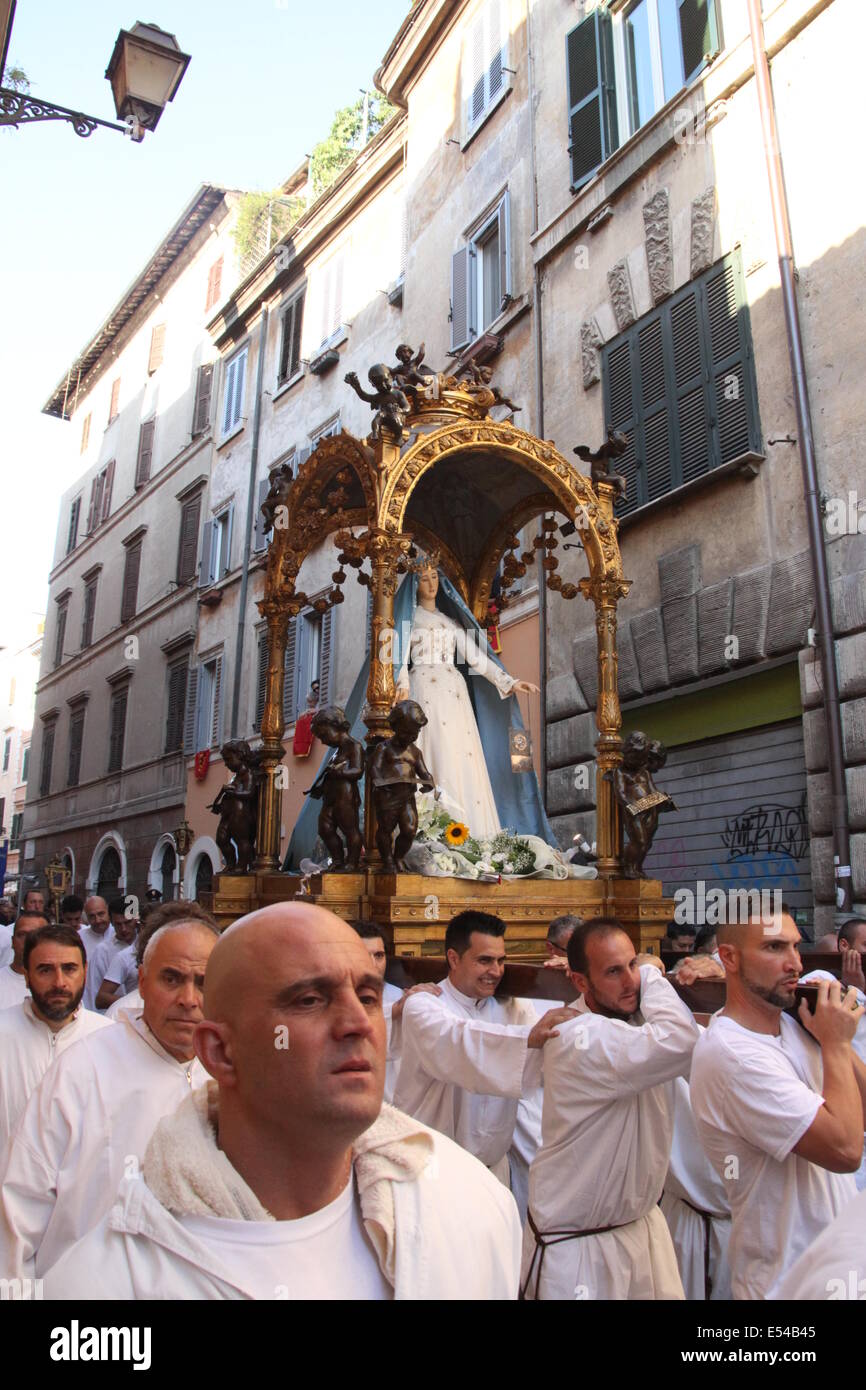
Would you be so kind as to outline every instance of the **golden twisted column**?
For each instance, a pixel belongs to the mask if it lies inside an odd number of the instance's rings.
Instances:
[[[283,704],[285,656],[290,613],[284,600],[264,599],[257,606],[267,622],[268,656],[264,709],[261,728],[262,741],[257,821],[257,851],[254,867],[256,871],[273,872],[280,868],[281,812],[282,791],[277,779],[277,769],[281,766],[284,753],[282,738],[284,730]]]

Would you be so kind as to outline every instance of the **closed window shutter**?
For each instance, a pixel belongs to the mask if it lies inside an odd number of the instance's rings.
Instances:
[[[719,462],[726,463],[750,450],[758,451],[761,447],[754,368],[741,264],[738,256],[733,256],[712,269],[703,277],[703,302],[712,382],[709,408],[717,441]]]
[[[123,583],[120,622],[125,623],[135,616],[136,610],[142,548],[142,542],[127,547]]]
[[[510,195],[507,189],[497,210],[499,255],[500,261],[500,290],[503,304],[512,295],[510,236]]]
[[[222,553],[221,570],[217,578],[223,578],[230,572],[231,566],[231,554],[233,527],[233,522],[234,504],[232,503],[228,509],[225,521],[225,541]]]
[[[196,436],[207,431],[209,424],[214,363],[207,363],[199,367],[197,378],[193,428],[193,435]]]
[[[91,580],[86,584],[84,592],[82,635],[81,645],[84,650],[92,644],[95,610],[95,603],[97,591],[97,580]]]
[[[87,534],[92,533],[97,524],[98,511],[97,511],[100,494],[100,477],[96,476],[92,481],[87,523]]]
[[[50,792],[56,728],[55,723],[50,723],[43,729],[41,766],[40,773],[40,796],[47,796]]]
[[[206,311],[213,307],[219,300],[221,287],[221,280],[223,265],[223,258],[221,257],[209,269],[206,302]]]
[[[166,723],[165,748],[166,753],[178,751],[183,747],[184,737],[184,726],[187,684],[189,669],[186,660],[174,664],[169,668],[168,697],[168,706]]]
[[[210,746],[220,746],[222,733],[222,702],[221,698],[222,682],[222,655],[216,658],[214,663],[213,708],[210,733]]]
[[[119,406],[119,396],[121,381],[119,377],[112,384],[109,411],[109,424],[117,417]]]
[[[222,434],[227,434],[233,425],[233,398],[238,364],[236,360],[229,363],[226,369],[225,391]]]
[[[67,540],[67,554],[71,553],[77,545],[79,520],[80,514],[81,498],[77,496],[72,503],[70,511],[70,516]]]
[[[108,772],[119,771],[122,767],[128,692],[124,690],[117,692],[113,695],[111,703]]]
[[[104,471],[104,483],[102,492],[100,520],[104,522],[110,515],[112,495],[113,481],[115,469],[115,460],[111,460],[107,465]]]
[[[285,381],[296,375],[300,365],[301,333],[305,295],[301,294],[286,311],[283,317],[283,332],[279,371],[279,381]]]
[[[152,333],[148,363],[148,374],[152,374],[161,366],[164,359],[164,351],[166,328],[165,324],[154,326]]]
[[[55,657],[54,664],[56,668],[61,665],[63,660],[65,644],[65,637],[67,618],[67,605],[64,604],[58,607],[57,614],[57,625],[55,643]]]
[[[478,14],[467,35],[463,56],[464,85],[466,105],[466,129],[471,130],[478,122],[485,108],[485,61],[484,16],[483,12]]]
[[[195,745],[195,736],[197,720],[197,703],[199,672],[197,665],[189,669],[186,693],[186,707],[184,721],[183,748],[186,754],[193,754],[197,751]]]
[[[294,723],[296,716],[296,691],[297,669],[296,657],[297,619],[293,618],[289,621],[284,666],[283,715],[285,726]]]
[[[705,58],[713,56],[720,50],[720,32],[714,0],[678,0],[678,16],[683,58],[684,82],[688,84],[704,64]]]
[[[244,352],[237,360],[236,364],[233,411],[232,416],[232,425],[238,423],[242,417],[245,372],[247,358]]]
[[[260,732],[264,710],[266,694],[268,659],[268,637],[266,629],[258,633],[257,654],[257,667],[256,700],[253,728],[255,732]]]
[[[569,122],[569,139],[568,150],[571,158],[573,190],[585,182],[618,146],[618,131],[615,97],[611,18],[607,10],[595,10],[566,36]]]
[[[201,558],[199,573],[199,587],[205,587],[214,581],[215,577],[213,566],[214,558],[213,554],[215,529],[214,522],[210,520],[205,523],[203,531]]]
[[[70,724],[70,737],[67,782],[69,786],[77,786],[79,782],[83,742],[84,712],[73,714]]]
[[[491,104],[505,87],[506,75],[503,69],[507,66],[507,35],[505,30],[502,0],[489,0],[486,8],[487,26],[487,105]]]
[[[470,259],[471,249],[468,245],[461,248],[452,256],[451,275],[451,349],[456,350],[465,345],[470,338],[475,336],[474,316],[470,280]]]
[[[135,487],[139,487],[149,481],[151,473],[155,420],[149,420],[141,424],[135,479]]]
[[[183,503],[182,509],[179,541],[177,583],[181,584],[190,582],[195,576],[198,551],[198,539],[201,499],[199,495]]]
[[[271,481],[267,478],[259,481],[254,528],[254,551],[259,552],[265,549],[267,545],[267,535],[265,518],[261,510],[269,491]]]
[[[319,676],[320,686],[320,704],[324,705],[330,702],[333,617],[333,609],[329,608],[322,616],[320,662]]]
[[[643,325],[637,335],[641,409],[643,424],[644,453],[643,462],[646,496],[650,501],[670,491],[673,484],[671,468],[671,443],[662,323],[658,317]]]
[[[707,375],[702,350],[698,293],[696,289],[677,297],[670,305],[670,324],[676,403],[676,421],[679,440],[679,481],[687,482],[704,473],[711,467],[706,388]]]

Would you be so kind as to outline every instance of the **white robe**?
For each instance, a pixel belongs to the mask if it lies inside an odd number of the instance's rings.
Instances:
[[[392,1104],[400,1063],[400,1042],[401,1032],[399,1019],[394,1025],[391,1017],[394,1004],[402,997],[404,991],[386,981],[384,985],[382,1003],[386,1026],[387,1045],[386,1060],[386,1073],[384,1093],[384,1101],[388,1104]]]
[[[530,1166],[541,1145],[542,1127],[543,1084],[527,1087],[519,1101],[512,1142],[508,1155],[511,1190],[517,1204],[522,1224],[525,1225],[528,1205],[529,1177]],[[563,1007],[561,1000],[523,1000],[534,1012],[537,1020],[550,1010]]]
[[[105,1017],[116,1020],[120,1014],[129,1012],[134,1013],[143,1009],[144,1001],[137,987],[136,988],[129,993],[114,1000],[105,1013]]]
[[[456,1301],[515,1300],[517,1293],[521,1232],[513,1197],[480,1163],[439,1133],[428,1132],[433,1151],[423,1173],[403,1181],[396,1165],[391,1169],[393,1202],[379,1205],[393,1226],[394,1251],[393,1298],[399,1301]],[[144,1181],[125,1184],[108,1216],[58,1262],[45,1279],[45,1297],[51,1300],[139,1301],[154,1298],[177,1300],[253,1300],[260,1294],[262,1279],[262,1246],[272,1233],[260,1222],[248,1221],[248,1238],[227,1260],[225,1242],[208,1238],[206,1225],[199,1223],[193,1233],[160,1203]],[[367,1229],[378,1253],[382,1240],[374,1225]]]
[[[862,1061],[866,1064],[866,1014],[859,1021],[851,1046]],[[855,1181],[858,1191],[866,1190],[866,1134],[864,1134],[864,1146],[863,1157],[859,1168],[855,1174]],[[834,980],[838,978],[830,972],[822,970],[814,970],[802,976],[800,982],[805,983],[821,979]],[[857,990],[857,1005],[866,1005],[866,998],[861,991]]]
[[[0,968],[0,1012],[18,1006],[29,995],[29,991],[24,974],[17,974],[10,965]]]
[[[159,1118],[176,1107],[193,1086],[201,1085],[207,1077],[198,1060],[180,1063],[164,1050],[138,1015],[124,1014],[118,1024],[86,1036],[51,1068],[29,1100],[9,1145],[0,1201],[0,1269],[18,1277],[41,1277],[69,1246],[99,1222],[114,1201],[122,1179],[135,1180],[150,1136]]]
[[[519,1100],[525,1088],[539,1084],[541,1049],[527,1049],[526,1040],[537,1018],[527,1000],[471,999],[457,990],[447,978],[439,983],[441,995],[424,992],[412,995],[404,1006],[401,1023],[401,1061],[394,1103],[401,1110],[456,1141],[507,1181],[507,1164],[503,1164],[512,1142]]]
[[[712,1301],[729,1301],[732,1296],[727,1251],[731,1228],[731,1216],[727,1190],[706,1157],[700,1142],[691,1107],[688,1083],[684,1077],[677,1077],[673,1083],[674,1105],[674,1124],[671,1156],[661,1207],[670,1229],[687,1300],[703,1301],[706,1297],[706,1246],[709,1241],[709,1273]]]
[[[468,663],[472,678],[483,677],[492,683],[504,699],[510,695],[516,682],[493,661],[484,643],[473,648],[474,632],[470,637],[467,651],[467,634],[463,627],[438,610],[431,612],[418,605],[413,615],[408,668],[405,663],[397,679],[397,685],[408,685],[411,698],[420,704],[429,721],[415,740],[442,795],[438,804],[456,819],[468,826],[473,836],[483,839],[495,835],[501,828],[478,729],[466,681],[454,663]]]
[[[112,936],[110,940],[103,939],[94,949],[88,960],[87,977],[83,1001],[86,1008],[96,1011],[96,998],[107,971],[123,954],[127,948],[114,934],[112,928]]]
[[[0,1012],[0,1172],[3,1168],[8,1141],[30,1095],[54,1061],[76,1042],[90,1033],[109,1026],[109,1021],[89,1012],[81,1006],[66,1024],[56,1032],[33,1011],[31,998],[27,997],[19,1006]]]
[[[815,1239],[766,1295],[768,1300],[817,1301],[863,1301],[866,1296],[866,1192],[861,1191]],[[849,1318],[857,1319],[856,1311],[851,1308]]]
[[[12,925],[7,926],[0,926],[0,969],[11,963],[13,958],[12,937]]]
[[[526,1225],[522,1282],[530,1279],[526,1296],[552,1300],[683,1298],[683,1292],[668,1227],[657,1206],[669,1162],[673,1125],[672,1079],[688,1073],[692,1051],[699,1035],[693,1016],[655,966],[641,967],[641,1010],[632,1023],[590,1013],[582,997],[574,1005],[581,1017],[558,1027],[559,1036],[545,1043],[542,1147],[530,1167],[529,1210],[540,1232],[587,1230],[616,1225],[619,1229],[564,1241],[546,1248],[539,1288],[535,1237]]]

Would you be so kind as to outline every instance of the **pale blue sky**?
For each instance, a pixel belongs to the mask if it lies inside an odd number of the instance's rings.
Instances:
[[[0,645],[13,638],[32,613],[44,611],[60,491],[77,477],[78,465],[69,425],[40,415],[40,408],[59,379],[203,181],[241,188],[270,188],[283,179],[327,132],[335,109],[351,103],[371,78],[408,9],[408,0],[322,0],[157,0],[137,9],[134,0],[19,0],[8,59],[27,71],[33,95],[110,120],[115,119],[110,87],[103,75],[118,31],[141,18],[172,32],[192,59],[174,102],[166,108],[157,131],[137,146],[109,130],[81,140],[66,123],[53,122],[0,132],[3,208],[0,230],[4,331],[0,343],[3,414],[2,451],[3,502],[0,525],[5,597],[0,619]]]

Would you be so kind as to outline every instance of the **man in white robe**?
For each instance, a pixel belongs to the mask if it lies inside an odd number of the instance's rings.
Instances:
[[[157,1121],[206,1078],[192,1046],[195,1027],[201,1021],[204,969],[219,933],[200,907],[189,904],[190,921],[162,929],[149,940],[139,984],[144,1002],[141,1014],[126,1014],[120,1022],[83,1039],[51,1068],[29,1100],[9,1143],[0,1202],[0,1267],[18,1277],[40,1277],[70,1245],[100,1220],[113,1202],[121,1179],[137,1181],[144,1151]]]
[[[24,963],[24,950],[28,935],[49,925],[48,920],[44,915],[32,912],[20,914],[14,926],[12,939],[13,957],[10,964],[0,969],[0,1011],[17,1006],[22,1002],[29,992]]]
[[[0,1012],[0,1170],[3,1164],[9,1138],[31,1094],[54,1061],[75,1042],[89,1033],[110,1025],[81,1006],[86,970],[84,951],[77,934],[66,927],[46,927],[27,934],[24,950],[23,963],[30,996],[17,1006]]]
[[[84,909],[88,923],[80,928],[80,936],[85,948],[88,960],[88,966],[92,964],[93,958],[98,946],[113,939],[114,934],[109,917],[108,905],[105,899],[97,895],[92,895],[85,900]]]
[[[595,918],[574,931],[568,943],[569,974],[580,995],[573,1017],[545,1047],[542,1147],[531,1165],[522,1279],[526,1297],[548,1300],[649,1299],[684,1298],[668,1227],[658,1207],[671,1152],[673,1117],[672,1081],[688,1071],[699,1029],[689,1011],[649,958],[636,956],[630,938],[616,919]]]
[[[107,967],[95,999],[97,1011],[108,1011],[112,1005],[137,989],[139,965],[136,941],[116,953]]]
[[[97,998],[107,971],[124,951],[135,942],[139,924],[136,916],[127,916],[125,898],[117,897],[108,902],[111,933],[107,933],[90,954],[88,962],[88,976],[84,998],[85,1008],[102,1012],[102,1006],[98,1005]]]
[[[815,1301],[845,1301],[858,1302],[866,1300],[866,1191],[860,1191],[856,1196],[806,1249],[767,1294],[768,1300]]]
[[[660,1207],[667,1221],[676,1252],[686,1298],[692,1301],[728,1301],[732,1297],[727,1251],[731,1228],[730,1202],[727,1187],[709,1163],[699,1139],[691,1107],[688,1082],[683,1076],[673,1081],[674,1121],[671,1157]]]
[[[571,1015],[567,1009],[554,1009],[539,1020],[528,1000],[494,998],[505,969],[504,921],[490,914],[470,910],[457,915],[447,926],[445,943],[449,974],[439,985],[440,995],[416,994],[407,1000],[402,1013],[401,1062],[394,1101],[397,1107],[447,1136],[475,1155],[507,1185],[509,1181],[508,1151],[512,1143],[519,1102],[523,1093],[540,1083],[540,1051],[548,1037],[555,1037],[556,1024]]]
[[[802,967],[798,949],[800,934],[792,917],[783,911],[766,924],[759,916],[744,923],[728,923],[717,927],[718,947],[726,971],[726,1004],[712,1019],[695,1050],[691,1076],[691,1101],[701,1142],[719,1176],[728,1184],[732,1213],[729,1259],[734,1299],[761,1299],[857,1193],[853,1177],[862,1156],[866,1097],[866,1069],[850,1045],[863,1012],[852,991],[843,1002],[839,982],[817,981],[818,999],[814,1015],[801,1003],[798,1021],[784,1012],[793,1002]]]
[[[349,923],[361,939],[370,956],[373,965],[383,982],[382,1007],[386,1025],[387,1056],[384,1095],[386,1104],[392,1104],[400,1062],[400,1043],[401,1033],[400,1022],[406,998],[417,992],[431,992],[437,995],[441,992],[437,986],[427,983],[421,983],[404,990],[386,981],[387,955],[384,939],[377,924],[363,919],[352,919]]]
[[[516,1297],[520,1230],[513,1198],[477,1161],[443,1137],[381,1102],[386,1063],[381,979],[353,928],[319,907],[297,902],[273,905],[238,921],[223,934],[208,964],[204,1021],[196,1031],[196,1050],[214,1080],[198,1090],[158,1125],[145,1156],[142,1181],[124,1184],[114,1209],[46,1275],[48,1299],[169,1299],[484,1300]]]

